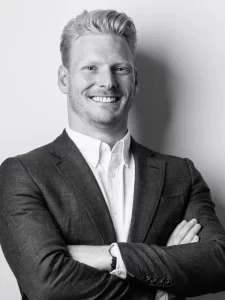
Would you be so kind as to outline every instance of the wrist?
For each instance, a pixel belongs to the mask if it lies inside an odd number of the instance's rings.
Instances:
[[[111,272],[115,270],[117,265],[117,258],[113,250],[114,250],[114,248],[115,244],[113,244],[109,247],[108,251],[111,257],[111,270],[110,270]]]
[[[100,253],[101,265],[101,269],[102,271],[106,271],[110,272],[111,268],[111,263],[112,259],[110,254],[109,251],[110,246],[100,246],[100,251],[101,249]]]

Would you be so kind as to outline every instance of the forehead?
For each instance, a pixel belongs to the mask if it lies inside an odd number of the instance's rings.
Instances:
[[[80,64],[83,62],[95,62],[112,64],[125,62],[133,64],[133,55],[127,42],[125,38],[121,36],[104,34],[92,34],[88,35],[84,35],[73,41],[72,42],[70,52],[70,64]]]

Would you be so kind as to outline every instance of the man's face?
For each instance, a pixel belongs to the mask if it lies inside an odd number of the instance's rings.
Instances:
[[[122,127],[127,126],[127,117],[136,89],[136,76],[134,66],[133,56],[127,42],[123,37],[111,35],[98,35],[85,35],[72,42],[70,56],[70,64],[68,78],[68,96],[69,118],[79,118],[84,124],[88,123],[99,127],[111,125],[118,127]]]

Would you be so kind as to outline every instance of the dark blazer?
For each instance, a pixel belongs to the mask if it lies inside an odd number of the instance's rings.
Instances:
[[[127,279],[123,280],[73,260],[67,249],[67,245],[108,245],[117,241],[109,211],[97,182],[88,165],[65,131],[54,142],[23,155],[7,159],[2,165],[0,171],[0,234],[2,249],[21,289],[22,299],[37,300],[114,299],[153,299],[157,288],[179,295],[179,300],[184,296],[195,296],[201,294],[221,291],[225,289],[225,233],[215,214],[208,187],[190,160],[159,154],[144,147],[132,140],[131,147],[135,160],[135,186],[133,211],[128,243],[118,243],[128,274]],[[184,219],[189,220],[195,217],[202,226],[199,243],[167,247],[166,242],[177,224]]]

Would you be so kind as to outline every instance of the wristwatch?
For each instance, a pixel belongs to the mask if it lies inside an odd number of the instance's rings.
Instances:
[[[116,268],[117,261],[117,257],[115,257],[112,253],[112,251],[111,251],[114,246],[114,244],[112,244],[109,249],[108,251],[112,258],[111,267],[111,272],[115,270]]]

